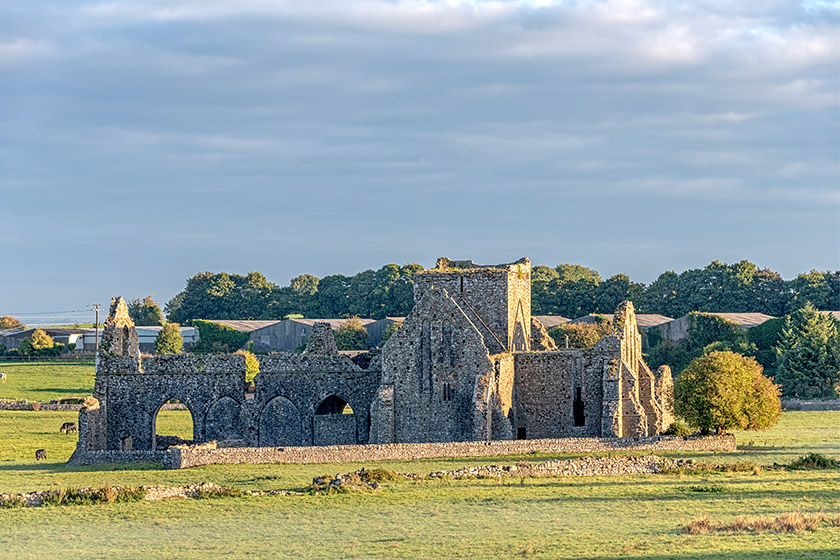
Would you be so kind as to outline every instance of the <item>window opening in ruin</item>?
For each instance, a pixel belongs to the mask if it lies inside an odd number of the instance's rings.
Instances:
[[[130,334],[128,326],[124,326],[122,330],[123,331],[122,342],[122,350],[121,355],[125,356],[129,356],[130,340]]]
[[[582,387],[576,387],[575,392],[575,397],[573,405],[574,426],[585,426],[584,404],[582,397]]]
[[[528,439],[526,437],[526,428],[524,427],[520,427],[518,428],[517,429],[517,439],[522,440]]]
[[[462,275],[460,278],[460,292],[463,293],[464,291],[464,278]]]
[[[451,401],[452,395],[451,384],[449,383],[443,383],[443,400],[446,401]]]
[[[162,450],[174,445],[185,443],[193,443],[194,435],[194,420],[190,411],[177,399],[167,399],[156,412],[154,418],[154,434],[152,448],[158,450]]]
[[[120,447],[121,451],[133,451],[133,441],[131,436],[128,436],[120,438]]]
[[[341,398],[335,395],[331,395],[322,401],[316,409],[316,415],[349,414],[354,414],[353,410],[347,402]]]

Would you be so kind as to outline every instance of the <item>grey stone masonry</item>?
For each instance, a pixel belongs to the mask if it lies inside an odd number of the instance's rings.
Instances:
[[[167,469],[181,469],[213,464],[315,463],[364,462],[371,461],[424,459],[446,457],[480,457],[528,454],[533,452],[550,453],[585,453],[623,451],[690,451],[733,452],[737,450],[736,441],[734,435],[684,436],[660,436],[641,438],[576,438],[467,442],[452,442],[370,445],[345,445],[321,447],[305,447],[213,448],[209,446],[188,447],[182,446],[170,448],[164,459],[163,467]]]
[[[175,398],[191,413],[194,443],[234,441],[262,450],[255,453],[277,458],[276,448],[327,447],[338,445],[468,442],[501,442],[553,438],[633,438],[654,436],[668,429],[672,420],[673,382],[667,365],[652,373],[644,361],[633,304],[622,301],[613,318],[613,332],[588,349],[558,350],[541,324],[530,316],[530,260],[491,266],[440,258],[435,268],[414,275],[415,307],[379,352],[349,356],[338,352],[330,324],[315,322],[304,354],[280,353],[259,356],[260,372],[255,376],[253,398],[246,399],[245,356],[225,354],[157,356],[140,363],[136,332],[123,298],[113,298],[97,362],[93,396],[79,412],[79,442],[71,463],[80,464],[87,457],[118,457],[117,453],[157,453],[180,441],[174,437],[158,437],[155,430],[159,410]],[[450,448],[473,449],[475,443]]]
[[[305,349],[305,353],[310,354],[338,354],[338,349],[335,340],[334,334],[329,323],[323,322],[318,322],[313,325],[310,337]]]

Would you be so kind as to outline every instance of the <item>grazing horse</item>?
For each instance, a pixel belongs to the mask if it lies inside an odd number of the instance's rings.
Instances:
[[[75,423],[71,422],[65,422],[60,429],[60,433],[68,434],[71,433],[77,433],[77,427]]]
[[[36,460],[40,460],[42,459],[46,460],[47,457],[45,449],[37,449],[35,453]]]

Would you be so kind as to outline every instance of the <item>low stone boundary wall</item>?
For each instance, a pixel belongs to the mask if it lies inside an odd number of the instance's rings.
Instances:
[[[23,401],[0,401],[0,410],[14,410],[45,411],[79,411],[85,405],[81,404],[67,404],[47,403]],[[187,410],[186,405],[179,403],[166,403],[160,408],[163,410]]]
[[[78,411],[82,408],[83,404],[64,404],[46,403],[22,401],[0,401],[0,410],[4,410],[55,411]]]
[[[200,447],[170,448],[163,460],[163,469],[180,469],[213,464],[313,463],[354,462],[421,459],[425,458],[502,456],[534,452],[555,453],[581,453],[637,450],[674,451],[704,451],[727,452],[736,451],[735,435],[683,436],[663,436],[632,438],[576,438],[497,441],[385,444],[291,447],[242,447],[212,448],[206,444]]]
[[[67,466],[82,466],[115,463],[148,462],[152,461],[156,462],[160,462],[164,461],[167,455],[167,451],[85,451],[81,452],[77,450],[67,462]]]
[[[807,411],[840,411],[840,399],[830,400],[811,400],[789,399],[782,399],[782,407],[788,410]]]

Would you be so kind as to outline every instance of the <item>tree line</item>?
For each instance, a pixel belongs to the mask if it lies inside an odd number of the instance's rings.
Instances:
[[[627,274],[617,274],[605,280],[596,270],[573,264],[562,264],[555,267],[534,266],[532,270],[532,313],[536,315],[559,315],[574,318],[593,313],[613,313],[618,304],[625,299],[633,301],[638,313],[654,313],[676,318],[693,311],[720,312],[760,312],[777,317],[800,308],[810,301],[817,309],[837,310],[840,306],[840,271],[811,271],[786,281],[778,273],[744,260],[732,265],[715,261],[705,267],[681,272],[666,271],[649,285],[633,282]],[[203,272],[188,279],[186,287],[165,305],[166,316],[171,321],[189,325],[193,319],[237,319],[274,320],[297,314],[321,318],[406,316],[413,306],[413,274],[424,268],[418,264],[388,264],[377,270],[366,270],[351,276],[336,274],[321,278],[308,274],[298,276],[282,287],[269,281],[258,271],[245,275]]]

